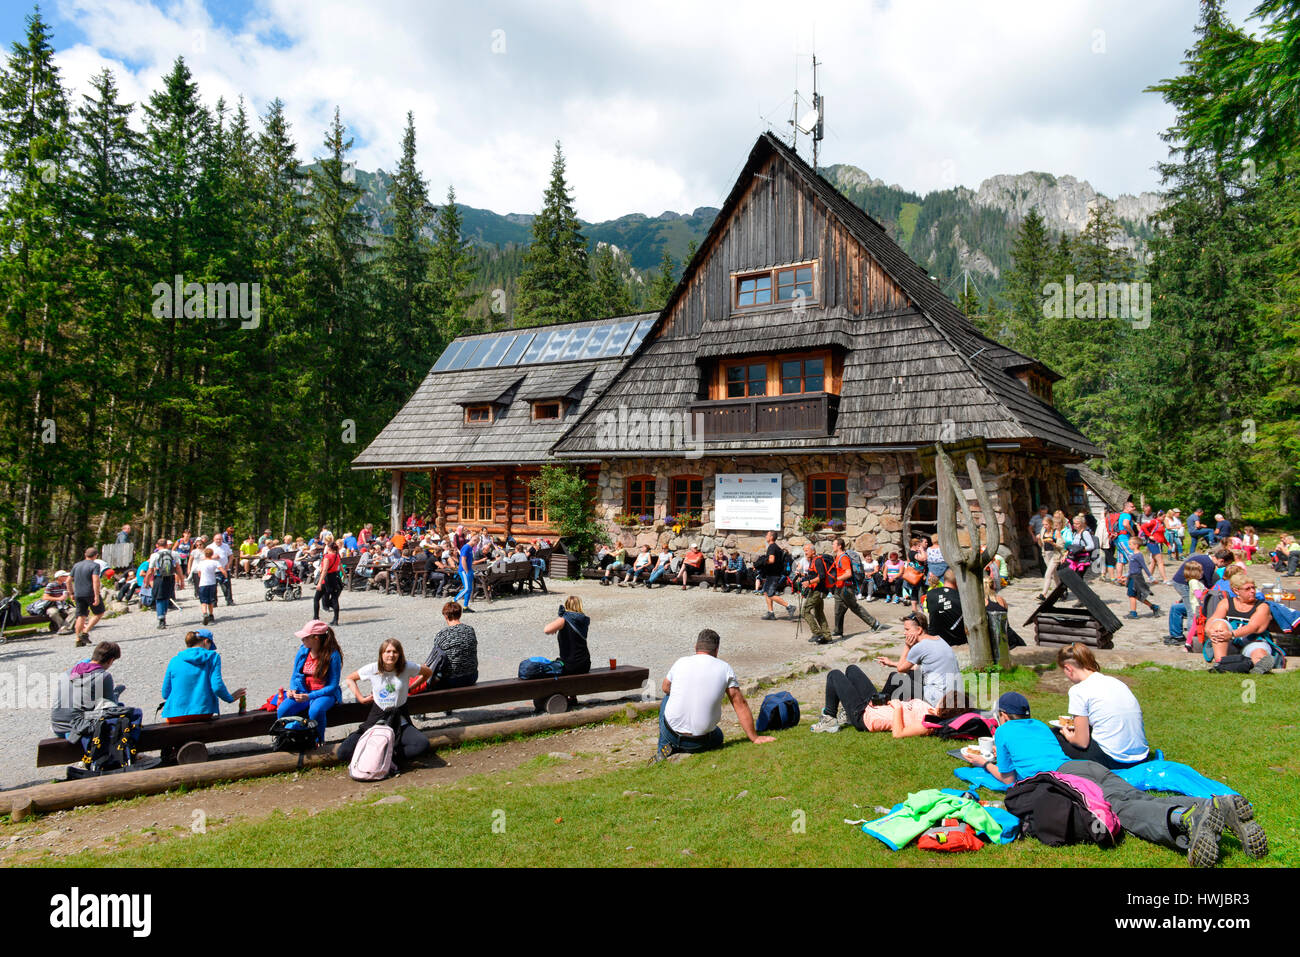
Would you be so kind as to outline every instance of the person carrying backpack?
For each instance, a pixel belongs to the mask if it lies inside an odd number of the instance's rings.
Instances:
[[[109,669],[122,656],[118,643],[104,641],[96,645],[89,659],[78,663],[60,678],[51,715],[51,724],[54,734],[74,742],[79,740],[90,724],[89,714],[104,700],[117,704],[125,686],[115,684]]]
[[[402,645],[398,640],[390,638],[381,643],[376,662],[367,664],[344,678],[357,703],[372,705],[361,726],[341,742],[336,751],[339,760],[349,763],[363,735],[372,727],[381,722],[388,722],[395,736],[393,757],[398,760],[409,760],[429,750],[429,739],[414,726],[407,711],[407,697],[410,680],[418,676],[427,681],[434,674],[428,666],[407,662]],[[362,695],[357,683],[363,679],[370,683],[370,695]]]
[[[166,628],[166,614],[178,591],[184,585],[183,564],[168,546],[166,539],[159,539],[145,575],[145,587],[150,589],[158,621],[157,627],[161,630]]]
[[[803,620],[808,626],[812,635],[810,641],[820,644],[825,644],[831,641],[830,628],[824,612],[824,599],[834,588],[834,576],[831,565],[826,556],[817,554],[812,544],[808,543],[804,545],[804,554],[809,568],[799,583],[803,596]]]
[[[843,627],[846,613],[851,610],[875,633],[883,629],[884,625],[860,607],[857,601],[851,562],[845,551],[844,540],[837,536],[834,540],[833,588],[835,599],[835,628],[832,638],[837,639],[843,636]]]

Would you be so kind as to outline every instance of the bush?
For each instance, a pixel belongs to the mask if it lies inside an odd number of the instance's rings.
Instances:
[[[548,464],[543,465],[538,476],[531,481],[531,488],[540,498],[551,523],[556,529],[568,552],[575,560],[571,567],[576,570],[585,566],[594,555],[598,544],[609,542],[609,537],[596,517],[591,490],[575,466]]]

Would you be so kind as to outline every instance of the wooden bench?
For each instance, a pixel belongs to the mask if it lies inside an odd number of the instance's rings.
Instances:
[[[531,591],[535,583],[540,583],[543,591],[548,591],[544,579],[539,579],[535,582],[533,575],[533,565],[529,562],[509,562],[503,571],[496,572],[490,571],[475,574],[474,579],[475,596],[480,597],[490,603],[494,592],[500,586],[527,585]]]
[[[530,680],[506,679],[483,681],[468,687],[430,691],[408,696],[408,712],[413,715],[544,699],[560,711],[569,710],[568,698],[578,695],[641,689],[650,676],[647,668],[621,665],[615,669],[599,668],[586,674]],[[185,724],[150,724],[143,727],[138,747],[141,752],[181,747],[191,742],[212,743],[267,736],[276,718],[274,711],[252,711],[242,715],[235,714],[223,715],[209,722]],[[83,751],[79,745],[56,736],[38,742],[36,762],[39,767],[68,764],[80,758]],[[353,702],[334,706],[328,713],[329,727],[362,722],[371,706]]]
[[[0,621],[0,644],[7,640],[6,632],[11,632],[31,626],[44,623],[48,626],[47,631],[52,633],[58,631],[58,626],[46,615],[22,615],[16,624],[8,625]],[[75,609],[69,615],[69,623],[75,616]],[[24,632],[22,634],[33,634],[37,632]]]

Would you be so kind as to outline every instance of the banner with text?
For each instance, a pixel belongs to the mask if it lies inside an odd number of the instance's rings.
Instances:
[[[756,474],[715,474],[715,525],[718,529],[737,530],[780,530],[782,518],[782,476],[778,473],[760,473]]]

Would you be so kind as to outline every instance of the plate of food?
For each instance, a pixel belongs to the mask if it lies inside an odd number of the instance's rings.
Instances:
[[[977,745],[968,745],[961,749],[963,756],[971,759],[980,757],[982,753],[980,749]]]

